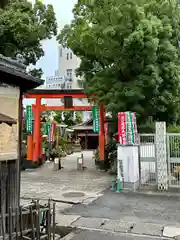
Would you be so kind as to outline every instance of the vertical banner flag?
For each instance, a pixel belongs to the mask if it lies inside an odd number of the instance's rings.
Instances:
[[[45,135],[49,136],[50,128],[51,128],[51,124],[49,123],[45,123]]]
[[[27,105],[26,108],[26,131],[30,133],[32,133],[32,120],[33,116],[32,111],[32,106],[31,105]]]
[[[52,123],[51,125],[50,134],[50,142],[53,142],[54,138],[54,135],[56,127],[56,123]]]
[[[108,123],[105,123],[104,126],[105,132],[105,136],[108,136]]]
[[[118,128],[119,142],[120,144],[125,145],[126,143],[126,116],[125,112],[121,112],[119,113],[118,114]]]
[[[134,135],[134,131],[132,121],[132,113],[130,112],[126,112],[127,121],[126,122],[127,129],[126,131],[127,139],[127,143],[129,144],[133,144],[134,140],[133,139]]]
[[[128,144],[136,144],[137,142],[137,129],[136,118],[135,113],[129,112],[122,112],[118,113],[118,129],[119,143],[123,145]]]
[[[137,131],[137,126],[135,113],[132,113],[132,118],[134,129],[134,144],[138,144],[138,140]]]
[[[93,124],[93,131],[96,132],[100,132],[100,121],[99,108],[97,106],[93,106],[92,109]]]
[[[48,125],[47,123],[47,129],[48,137],[48,141],[50,144],[50,140],[51,132],[52,124],[50,122]]]
[[[105,134],[106,144],[108,144],[108,123],[106,123],[104,124]]]

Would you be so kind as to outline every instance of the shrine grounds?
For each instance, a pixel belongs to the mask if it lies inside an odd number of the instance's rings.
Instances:
[[[53,162],[47,162],[41,167],[37,169],[23,171],[21,175],[21,204],[27,204],[33,198],[40,199],[42,203],[50,198],[56,201],[56,219],[57,227],[64,227],[69,229],[69,234],[62,239],[82,240],[109,239],[115,240],[117,239],[128,240],[135,239],[140,240],[163,239],[177,239],[180,234],[180,194],[155,194],[150,192],[149,194],[136,192],[138,193],[123,192],[119,193],[111,192],[110,187],[110,178],[108,174],[97,170],[94,165],[91,151],[85,151],[84,156],[86,169],[83,171],[77,171],[77,164],[76,160],[79,154],[78,153],[65,157],[62,161],[62,165],[64,169],[57,171],[53,171]]]

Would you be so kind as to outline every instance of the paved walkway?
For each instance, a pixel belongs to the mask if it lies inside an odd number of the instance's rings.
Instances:
[[[47,163],[39,169],[26,171],[22,172],[21,183],[21,191],[22,203],[27,203],[32,198],[37,198],[42,199],[42,203],[46,199],[51,198],[56,201],[56,222],[58,226],[66,226],[75,227],[78,231],[68,236],[67,240],[97,240],[95,239],[114,240],[118,239],[127,240],[153,240],[165,240],[180,235],[180,196],[150,195],[135,193],[123,193],[117,194],[105,189],[109,188],[109,177],[107,173],[96,170],[92,158],[92,152],[84,152],[85,164],[88,168],[83,171],[77,171],[76,160],[80,153],[73,154],[63,159],[62,164],[64,169],[57,171],[53,171],[53,163]]]
[[[67,218],[69,214],[74,221],[69,225],[81,229],[81,232],[76,235],[72,240],[76,240],[77,239],[82,240],[86,239],[90,240],[103,238],[104,239],[110,239],[115,240],[120,238],[123,240],[138,239],[136,240],[145,239],[149,240],[152,239],[167,239],[167,237],[171,238],[180,235],[180,197],[175,197],[147,195],[135,193],[123,193],[117,194],[107,190],[104,194],[92,203],[88,205],[77,205],[63,211],[65,215],[64,218]],[[61,221],[63,221],[63,217],[62,215]]]
[[[77,203],[82,202],[87,203],[91,202],[99,196],[101,195],[100,192],[108,187],[109,187],[109,177],[107,173],[98,171],[99,170],[95,169],[94,162],[92,159],[92,151],[84,151],[84,157],[85,165],[87,168],[83,171],[77,171],[77,159],[80,155],[80,153],[75,153],[66,157],[62,161],[62,165],[64,169],[57,171],[53,171],[53,162],[47,162],[41,167],[37,169],[23,171],[21,175],[21,198],[26,199],[34,198],[45,199],[51,198],[57,201],[61,200],[72,203]],[[69,207],[67,204],[61,204],[62,208]]]

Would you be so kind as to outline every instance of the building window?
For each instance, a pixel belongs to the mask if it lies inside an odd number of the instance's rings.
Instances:
[[[72,69],[67,69],[66,72],[68,79],[72,79]]]
[[[67,53],[67,60],[69,60],[69,53]]]
[[[64,89],[65,87],[65,83],[62,83],[61,85],[61,89]]]
[[[72,84],[70,83],[67,84],[67,89],[71,89],[72,88]]]
[[[70,53],[70,59],[72,59],[72,53]]]

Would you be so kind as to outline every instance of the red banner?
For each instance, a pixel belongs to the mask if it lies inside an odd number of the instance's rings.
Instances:
[[[125,112],[121,112],[119,113],[118,114],[118,135],[119,143],[123,145],[127,144],[126,143],[126,114]]]
[[[105,133],[106,145],[108,142],[108,123],[105,123],[104,126]]]
[[[105,132],[105,136],[108,136],[108,123],[105,123],[104,126]]]
[[[50,134],[50,142],[53,142],[54,138],[54,135],[56,127],[56,123],[52,123],[51,125]]]

